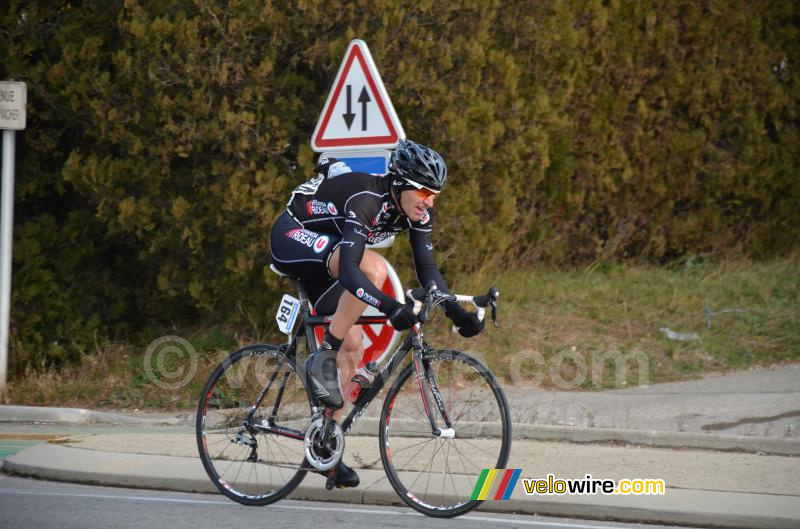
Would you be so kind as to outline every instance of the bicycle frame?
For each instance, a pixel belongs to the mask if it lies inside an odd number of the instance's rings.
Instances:
[[[340,425],[345,436],[375,397],[379,394],[398,366],[402,365],[408,353],[413,349],[412,360],[419,384],[424,408],[430,422],[432,433],[436,436],[449,437],[452,433],[452,425],[433,374],[428,375],[429,367],[426,356],[427,346],[423,340],[422,325],[415,324],[376,376],[369,388],[361,392],[353,408]],[[300,323],[283,348],[283,352],[287,359],[294,363],[299,375],[305,378],[304,364],[297,362],[297,341],[305,335],[310,350],[315,349],[316,343],[313,332],[316,327],[329,325],[332,317],[311,315],[308,298],[303,284],[299,281],[295,281],[301,304],[299,317]],[[303,432],[288,429],[272,424],[251,425],[262,432],[303,439]],[[265,397],[277,376],[276,371],[265,386],[251,410],[248,423]],[[356,325],[386,323],[387,316],[363,316],[357,320]],[[439,429],[435,415],[429,403],[431,399],[428,394],[428,389],[433,395],[433,399],[440,414],[446,425],[445,429]],[[289,373],[285,372],[283,377],[273,412],[278,409]],[[319,411],[314,405],[311,395],[307,392],[310,404],[315,414]]]

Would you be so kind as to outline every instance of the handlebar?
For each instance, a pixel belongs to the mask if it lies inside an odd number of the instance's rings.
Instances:
[[[456,295],[438,290],[435,283],[431,282],[427,287],[422,287],[408,290],[406,296],[408,302],[414,304],[414,313],[419,316],[420,322],[424,323],[428,320],[430,309],[435,306],[441,304],[446,301],[451,301],[471,303],[477,308],[478,316],[479,320],[483,321],[485,314],[485,309],[491,306],[493,323],[495,327],[499,327],[497,320],[497,300],[499,296],[499,292],[495,287],[491,287],[486,294],[474,296],[464,295]]]

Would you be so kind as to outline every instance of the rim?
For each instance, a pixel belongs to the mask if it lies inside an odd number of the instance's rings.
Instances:
[[[197,428],[198,446],[203,464],[212,480],[220,491],[235,500],[244,503],[263,503],[277,500],[294,488],[305,475],[302,431],[310,419],[311,415],[305,390],[299,377],[275,351],[256,349],[243,352],[220,365],[202,398]],[[272,384],[263,401],[249,420],[251,406],[256,402],[260,393],[271,379]],[[274,412],[277,393],[282,380],[285,384],[280,407]],[[274,433],[281,427],[281,434]]]
[[[387,408],[381,431],[382,453],[389,477],[396,489],[409,505],[431,515],[453,516],[470,510],[481,503],[473,494],[483,469],[505,467],[510,449],[510,429],[507,406],[499,391],[492,388],[493,376],[484,368],[465,354],[439,354],[433,364],[442,397],[451,414],[456,437],[449,439],[434,437],[422,404],[418,387],[410,369],[404,374],[401,387],[387,404]]]

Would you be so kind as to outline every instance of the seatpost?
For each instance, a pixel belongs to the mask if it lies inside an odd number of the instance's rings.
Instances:
[[[317,344],[316,337],[312,327],[306,323],[306,320],[305,316],[311,314],[311,308],[309,299],[305,285],[301,279],[295,279],[294,282],[301,304],[301,312],[303,316],[303,324],[305,327],[305,332],[309,349],[307,352],[309,355],[318,348],[319,344]]]

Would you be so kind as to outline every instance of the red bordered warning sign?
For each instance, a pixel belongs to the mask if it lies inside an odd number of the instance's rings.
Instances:
[[[400,139],[405,139],[405,134],[365,42],[356,38],[349,45],[313,134],[311,143],[312,149],[318,152],[372,148],[393,149]]]

